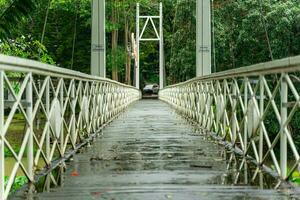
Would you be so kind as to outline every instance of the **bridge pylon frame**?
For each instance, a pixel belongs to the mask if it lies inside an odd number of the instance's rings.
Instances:
[[[135,77],[135,84],[136,88],[140,89],[140,42],[145,41],[159,41],[159,86],[161,90],[165,86],[164,65],[164,50],[163,29],[163,7],[162,2],[160,2],[159,7],[159,16],[144,16],[140,15],[140,5],[141,4],[137,3],[136,10],[136,56]],[[150,22],[156,34],[156,38],[143,38],[144,33],[146,28]],[[142,31],[140,33],[140,20],[142,19],[146,19],[146,22],[144,23]],[[154,19],[159,19],[159,32],[153,20]]]

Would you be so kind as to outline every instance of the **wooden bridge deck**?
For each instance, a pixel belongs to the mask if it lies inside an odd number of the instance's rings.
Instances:
[[[92,146],[75,155],[73,161],[69,163],[67,171],[64,175],[64,186],[53,190],[49,193],[35,194],[33,199],[73,200],[96,199],[124,200],[129,199],[197,199],[280,199],[285,197],[272,190],[258,190],[254,187],[246,186],[221,185],[221,177],[226,171],[225,162],[221,156],[223,148],[208,140],[203,136],[196,134],[192,127],[176,114],[163,102],[156,100],[143,100],[133,104],[130,108],[103,131],[103,136],[95,141]],[[78,176],[74,176],[74,172],[78,172]]]

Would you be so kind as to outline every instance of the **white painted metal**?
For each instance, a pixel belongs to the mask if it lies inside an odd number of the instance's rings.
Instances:
[[[11,190],[16,176],[19,170],[22,170],[27,178],[30,186],[33,186],[37,163],[41,167],[49,167],[53,161],[65,158],[67,151],[79,148],[82,142],[89,138],[99,131],[99,128],[123,111],[127,106],[141,97],[140,91],[133,87],[129,86],[107,79],[57,67],[30,60],[0,55],[0,162],[0,200],[6,200]],[[19,110],[24,116],[24,122],[26,125],[24,136],[20,141],[21,145],[18,153],[14,151],[7,136],[17,110]],[[4,172],[5,166],[4,149],[4,145],[12,152],[13,156],[16,161],[12,167],[6,186],[4,188]],[[4,114],[4,89],[10,92],[14,101],[9,114]],[[40,134],[33,131],[33,123],[40,115],[44,115],[46,120]],[[17,80],[11,77],[11,72],[20,76],[19,81],[20,87],[17,94],[11,85]],[[46,177],[46,184],[45,188],[49,188],[50,184],[58,185],[52,174]],[[90,102],[100,95],[102,97],[101,101],[86,104],[85,102]],[[26,95],[26,102],[21,98]],[[81,107],[84,103],[85,107]],[[98,122],[98,126],[94,126]],[[36,151],[32,150],[36,147]]]
[[[159,82],[160,89],[163,89],[165,85],[164,74],[164,48],[163,25],[163,6],[161,2],[160,5],[160,18],[159,29],[160,33],[159,35],[160,39],[160,43],[159,48],[160,48],[159,53]],[[151,18],[152,24],[153,22]],[[154,27],[154,24],[153,25]],[[156,32],[157,34],[157,31]]]
[[[46,99],[45,104],[46,102],[46,114],[49,115],[50,113],[50,82],[48,78],[46,81],[47,86],[46,84],[46,96],[45,94]],[[50,124],[47,125],[46,136],[46,156],[49,161],[51,150],[50,147],[50,137],[51,139],[50,134]],[[50,163],[48,162],[47,164],[49,165]]]
[[[75,122],[76,116],[76,88],[74,80],[72,83],[71,99],[72,105],[71,104],[72,114],[72,118],[71,122],[72,124],[71,131],[71,135],[72,143],[75,147],[75,142],[77,137],[76,132],[76,120]],[[97,104],[100,105],[102,104]]]
[[[140,89],[140,58],[139,54],[140,48],[139,50],[140,40],[140,25],[139,21],[140,17],[140,7],[139,3],[137,3],[136,12],[136,58],[135,75],[135,85],[137,89]]]
[[[196,74],[197,77],[211,74],[211,20],[211,0],[197,0],[196,9],[197,26],[196,37]]]
[[[261,76],[259,77],[260,83],[259,81],[260,87],[260,92],[259,90],[260,97],[260,101],[259,114],[260,112],[259,121],[260,121],[258,127],[259,125],[259,164],[262,164],[264,151],[263,147],[264,145],[264,141],[263,128],[261,122],[261,120],[263,117],[262,113],[264,113],[264,107],[265,95],[265,91],[263,81],[263,76]]]
[[[280,130],[281,128],[280,135],[280,160],[281,176],[284,180],[286,177],[288,172],[287,171],[288,167],[287,166],[287,146],[288,148],[287,140],[287,136],[284,130],[286,127],[287,114],[288,98],[288,86],[286,81],[284,77],[281,82],[281,91],[280,89],[281,97],[281,104],[280,109],[281,107],[280,114],[281,112],[281,117]]]
[[[146,18],[146,19],[150,17],[148,16],[140,16],[139,18],[141,19]],[[159,16],[151,16],[152,19],[156,19],[154,18],[158,19],[161,17]]]
[[[84,114],[83,115],[84,119],[88,124],[89,120],[89,105],[88,98],[85,96],[83,96],[82,105],[82,109]]]
[[[300,95],[297,87],[299,78],[300,66],[300,56],[284,59],[217,73],[202,77],[198,77],[188,81],[171,86],[165,88],[159,92],[159,98],[169,103],[180,113],[198,123],[200,127],[206,131],[216,133],[216,135],[229,143],[246,158],[240,164],[239,169],[248,167],[246,159],[249,157],[257,163],[257,172],[249,180],[247,174],[237,173],[236,179],[242,174],[245,176],[243,180],[247,182],[255,179],[262,167],[269,170],[273,170],[282,180],[288,180],[294,172],[300,173],[300,156],[294,141],[295,134],[299,134],[295,130],[288,128],[291,122],[297,120],[295,114],[300,112],[299,108],[300,102]],[[281,128],[280,129],[273,140],[270,134],[275,130],[267,124],[271,121]],[[280,145],[280,161],[275,154],[275,148]],[[293,159],[288,160],[287,151]],[[294,98],[296,101],[290,102],[287,101]],[[203,101],[205,95],[207,100]],[[199,102],[198,106],[195,102]]]
[[[137,3],[136,24],[136,34],[137,52],[138,56],[137,57],[137,65],[135,74],[136,86],[138,88],[139,88],[140,76],[140,63],[139,54],[140,48],[139,50],[140,42],[143,41],[159,41],[159,85],[161,90],[165,85],[164,74],[164,50],[163,29],[163,5],[161,2],[159,5],[159,11],[160,15],[158,16],[140,16],[140,7],[139,3]],[[146,29],[149,24],[150,23],[153,30],[154,30],[155,34],[156,37],[150,38],[145,38],[143,37]],[[140,20],[142,19],[146,19],[141,32],[140,34]],[[159,19],[159,32],[158,30],[154,23],[153,19]]]
[[[247,109],[249,109],[248,102],[248,85],[249,81],[248,77],[245,77],[243,81],[244,81],[244,107],[245,105],[243,116],[244,114],[244,128],[243,135],[244,143],[243,141],[244,146],[244,150],[243,148],[244,154],[246,154],[248,145],[249,145],[248,142],[248,133],[247,135],[248,127],[248,115],[247,115],[249,110]]]
[[[143,38],[138,41],[160,41],[160,39],[154,38]]]
[[[51,165],[50,159],[51,153],[51,138],[50,129],[50,125],[48,122],[47,127],[45,127],[46,135],[45,143],[46,143],[45,155],[47,162],[46,160],[46,165],[49,166]],[[46,81],[46,86],[45,97],[46,115],[48,115],[49,117],[50,111],[50,83],[49,79],[48,79],[44,81]],[[51,185],[51,174],[46,176],[45,185],[45,189],[48,193],[50,191]]]
[[[106,78],[106,59],[105,28],[105,0],[92,0],[92,23],[91,54],[91,74],[94,75]]]
[[[34,146],[33,139],[33,115],[33,83],[32,78],[33,80],[32,73],[29,73],[29,79],[26,88],[26,100],[28,103],[26,110],[27,117],[29,122],[28,121],[27,128],[28,132],[29,130],[29,135],[27,147],[27,152],[28,164],[27,168],[30,180],[34,180],[34,154],[33,150]]]
[[[60,80],[61,83],[59,89],[59,95],[60,101],[59,99],[60,106],[60,110],[59,112],[57,111],[59,113],[60,117],[60,119],[63,119],[63,115],[64,111],[63,113],[64,105],[64,87],[63,83],[64,81],[62,77]],[[60,130],[59,130],[60,132],[58,136],[58,137],[60,140],[61,155],[64,155],[66,149],[64,148],[65,144],[64,143],[65,139],[64,128],[63,122],[61,122],[57,125],[60,125]],[[70,85],[69,87],[71,87]],[[61,181],[63,181],[62,179]]]
[[[61,114],[62,110],[61,107],[60,102],[57,98],[53,100],[52,105],[52,110],[50,118],[50,125],[52,128],[54,132],[56,137],[59,138],[60,138],[61,134],[62,122],[62,118]]]

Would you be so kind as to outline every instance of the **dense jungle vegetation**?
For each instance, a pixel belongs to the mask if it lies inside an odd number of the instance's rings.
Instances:
[[[89,73],[90,68],[91,0],[0,0],[0,36],[1,42],[0,53],[19,56],[34,59],[64,67]],[[300,54],[300,6],[298,0],[215,0],[213,4],[214,50],[213,71],[220,71],[250,65],[256,63]],[[168,84],[180,82],[195,77],[195,8],[196,4],[195,0],[163,0],[164,12],[165,61]],[[107,46],[107,76],[119,81],[131,83],[132,77],[128,78],[125,73],[126,65],[133,66],[127,50],[131,35],[135,30],[135,7],[136,0],[107,0],[106,8],[107,12],[106,18]],[[141,56],[142,84],[158,82],[158,46],[157,42],[141,44]],[[158,13],[158,0],[140,0],[141,6],[141,12],[154,15]]]

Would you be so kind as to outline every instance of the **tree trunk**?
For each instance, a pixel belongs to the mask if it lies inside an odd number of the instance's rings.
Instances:
[[[129,26],[128,18],[126,16],[125,23],[125,45],[126,61],[125,83],[129,85],[131,85],[131,51],[130,51],[127,49],[128,47],[130,35]],[[134,48],[133,46],[132,48]]]

